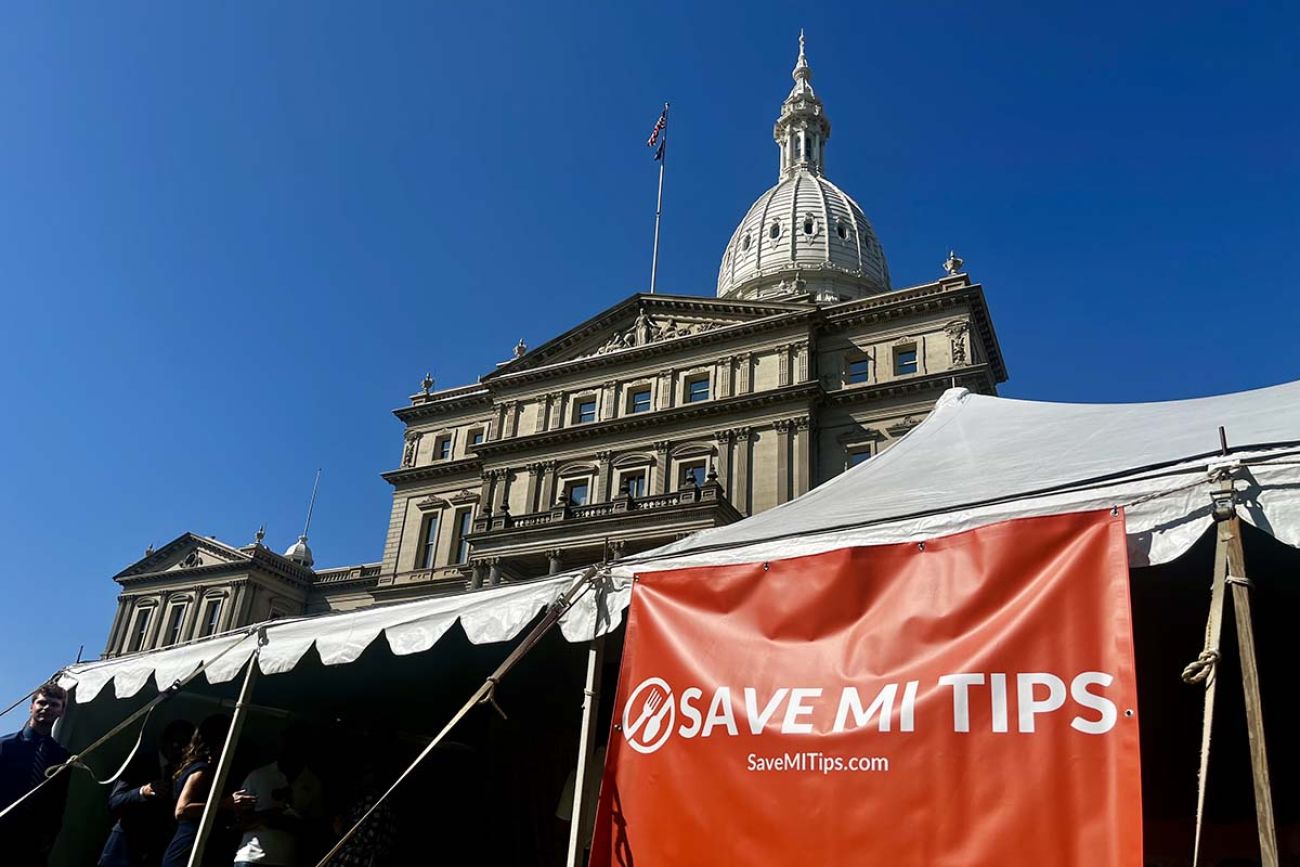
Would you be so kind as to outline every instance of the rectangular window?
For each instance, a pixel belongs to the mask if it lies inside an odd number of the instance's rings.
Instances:
[[[421,569],[433,569],[435,559],[439,524],[437,513],[424,516],[424,524],[421,536],[421,547],[419,559]]]
[[[706,480],[706,469],[703,460],[682,465],[681,469],[680,480],[681,487],[702,486]]]
[[[597,401],[593,398],[580,401],[576,404],[575,413],[575,422],[580,424],[594,422],[596,418]]]
[[[707,376],[699,376],[688,380],[687,387],[686,402],[692,402],[705,401],[709,399],[709,380]]]
[[[216,634],[219,626],[219,620],[222,604],[220,599],[212,599],[207,602],[203,611],[203,620],[200,632],[200,637],[207,637]]]
[[[452,545],[456,558],[456,562],[462,564],[467,562],[469,558],[470,544],[468,538],[472,529],[472,508],[464,508],[456,511],[454,519],[454,533]]]
[[[434,446],[434,457],[438,460],[446,460],[451,458],[452,452],[452,439],[450,435],[443,435],[436,438]]]
[[[894,354],[894,371],[896,375],[912,374],[917,372],[917,349],[914,347],[895,349]]]
[[[846,383],[864,383],[868,381],[869,373],[869,359],[863,355],[863,357],[849,358],[846,367]]]
[[[470,445],[480,445],[484,443],[485,439],[485,431],[480,428],[472,431],[470,435]]]
[[[858,448],[850,449],[847,454],[847,468],[853,468],[863,463],[871,457],[871,452],[869,448],[864,446]]]
[[[646,412],[651,411],[651,390],[647,388],[632,391],[629,398],[629,409],[632,414]]]
[[[565,497],[568,503],[573,506],[580,506],[588,504],[590,484],[588,479],[568,480],[564,486],[564,491]]]
[[[170,609],[165,638],[165,646],[171,646],[180,642],[184,623],[185,606],[181,605],[175,605]]]
[[[128,646],[128,652],[135,652],[143,649],[147,634],[152,612],[152,608],[144,608],[137,611]]]
[[[637,498],[645,496],[646,492],[646,473],[643,469],[634,472],[630,472],[623,474],[620,485],[627,493],[630,497]]]

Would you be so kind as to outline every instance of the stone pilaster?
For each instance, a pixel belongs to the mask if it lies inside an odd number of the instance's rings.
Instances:
[[[670,447],[670,441],[658,441],[654,443],[656,458],[653,470],[653,475],[651,493],[656,495],[666,493],[668,488],[668,455]]]
[[[751,510],[751,491],[752,433],[749,427],[741,427],[733,430],[736,448],[734,478],[732,486],[732,503],[742,514],[749,514]]]
[[[496,477],[494,471],[490,470],[483,470],[481,474],[481,482],[479,503],[483,505],[483,509],[488,513],[492,512],[491,505],[494,501],[494,496]]]
[[[610,466],[613,453],[609,451],[602,451],[595,454],[597,465],[597,474],[593,502],[602,503],[609,501],[609,483],[611,474]]]
[[[555,501],[555,469],[556,465],[555,461],[545,461],[538,465],[542,475],[541,498],[538,511],[549,510]]]
[[[736,386],[736,393],[740,395],[751,393],[753,389],[752,380],[753,352],[742,352],[736,356],[737,367]]]
[[[782,346],[777,349],[778,365],[778,385],[782,387],[787,386],[791,384],[791,345]]]
[[[618,383],[615,381],[608,381],[603,384],[601,393],[600,404],[600,412],[599,419],[604,420],[614,419],[617,415],[617,403]]]
[[[780,419],[773,424],[777,435],[776,488],[776,499],[778,505],[791,499],[791,476],[790,469],[791,435],[793,427],[793,419]]]
[[[808,382],[810,373],[810,346],[808,341],[801,341],[793,345],[794,357],[794,381],[798,383]]]
[[[809,417],[802,417],[794,420],[793,439],[793,446],[794,496],[799,496],[809,491],[812,468],[811,439],[810,421]]]
[[[731,397],[733,393],[733,371],[735,359],[733,356],[726,356],[717,360],[714,378],[716,398],[722,398]]]
[[[675,377],[675,371],[670,368],[661,372],[658,377],[657,400],[656,408],[661,410],[671,408],[675,403],[674,385]]]
[[[193,600],[188,611],[182,628],[181,641],[188,641],[194,638],[194,634],[198,620],[203,599],[204,587],[198,586],[194,588]]]
[[[542,464],[535,462],[527,465],[528,477],[525,498],[524,513],[538,511],[538,498],[543,470]]]
[[[497,468],[489,471],[493,479],[493,489],[490,504],[491,511],[494,516],[501,513],[503,505],[508,502],[510,472],[509,468]]]
[[[715,470],[727,496],[731,497],[731,461],[733,444],[735,437],[734,431],[730,430],[715,431],[714,437],[718,452]]]
[[[503,438],[515,437],[518,433],[519,409],[518,401],[505,401],[502,405],[504,419],[503,421],[502,434]]]
[[[116,613],[113,621],[103,654],[105,657],[113,655],[117,652],[121,634],[128,609],[128,600],[122,596],[118,601]]]

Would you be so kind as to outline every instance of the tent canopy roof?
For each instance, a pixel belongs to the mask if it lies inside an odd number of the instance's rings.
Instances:
[[[1300,381],[1274,387],[1204,399],[1157,403],[1102,405],[1046,403],[988,397],[953,388],[940,398],[933,413],[891,449],[791,502],[732,525],[703,532],[616,564],[606,592],[585,594],[561,622],[565,638],[584,641],[616,627],[630,598],[632,574],[666,569],[787,558],[849,546],[925,540],[1016,517],[1124,507],[1134,566],[1177,558],[1210,525],[1211,470],[1228,462],[1236,463],[1243,517],[1286,543],[1300,547]],[[345,613],[269,623],[258,666],[267,674],[291,670],[314,644],[325,666],[351,663],[381,634],[397,656],[427,650],[457,621],[474,644],[509,640],[564,593],[577,572],[532,582]],[[77,665],[63,673],[78,702],[91,701],[111,679],[119,699],[134,695],[152,679],[163,688],[226,651],[204,674],[212,684],[233,679],[252,654],[255,642],[238,632],[181,647]],[[1223,425],[1231,450],[1227,459],[1220,455],[1218,428]]]

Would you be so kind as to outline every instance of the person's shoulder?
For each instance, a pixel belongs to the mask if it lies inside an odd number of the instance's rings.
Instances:
[[[261,766],[255,768],[248,773],[245,779],[245,787],[249,788],[256,785],[263,784],[270,784],[274,782],[280,774],[277,764],[274,762]]]

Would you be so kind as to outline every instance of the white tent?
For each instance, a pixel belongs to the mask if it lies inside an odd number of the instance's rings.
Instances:
[[[925,540],[1012,518],[1117,507],[1125,508],[1132,565],[1164,563],[1182,554],[1211,524],[1211,475],[1216,468],[1237,464],[1243,518],[1291,546],[1300,546],[1300,381],[1263,389],[1203,399],[1155,403],[1099,405],[1034,402],[984,396],[953,388],[942,396],[931,415],[891,449],[793,501],[730,526],[706,531],[616,564],[612,592],[599,598],[587,593],[564,618],[560,627],[570,641],[586,641],[617,626],[630,597],[631,577],[637,572],[784,558],[851,546]],[[514,639],[539,612],[557,600],[577,575],[572,573],[530,582],[328,616],[278,621],[269,625],[258,668],[267,675],[290,671],[313,644],[326,666],[351,663],[381,634],[397,656],[428,650],[458,620],[474,644]],[[111,679],[119,699],[133,696],[152,679],[161,689],[224,651],[230,651],[204,673],[211,684],[234,679],[254,649],[241,635],[217,637],[185,646],[72,666],[62,676],[79,703],[92,700]],[[1223,426],[1230,451],[1222,456],[1218,428]]]

